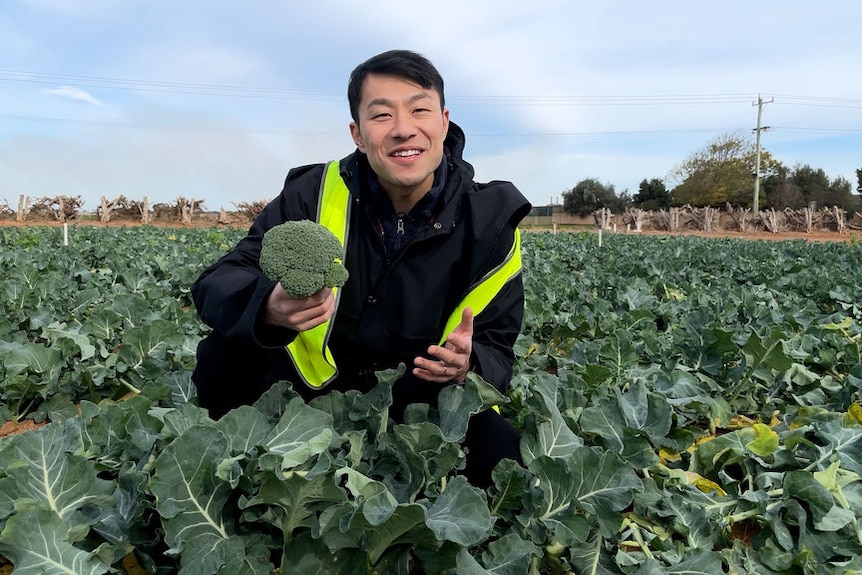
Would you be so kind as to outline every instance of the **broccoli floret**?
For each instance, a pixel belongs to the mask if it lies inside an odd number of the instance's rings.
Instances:
[[[315,222],[307,220],[286,222],[272,227],[263,236],[260,257],[260,266],[264,274],[273,281],[278,281],[291,297],[307,297],[326,287],[342,287],[348,278],[348,270],[341,264],[342,246],[338,239],[326,228]]]

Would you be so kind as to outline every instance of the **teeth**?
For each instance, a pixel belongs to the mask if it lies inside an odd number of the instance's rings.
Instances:
[[[399,151],[394,153],[393,155],[399,157],[406,157],[419,154],[421,152],[418,150],[406,150],[404,151]]]

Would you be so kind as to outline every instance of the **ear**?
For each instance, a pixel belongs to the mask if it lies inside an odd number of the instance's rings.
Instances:
[[[444,141],[448,134],[449,120],[449,112],[448,108],[444,108],[443,111],[443,120],[444,124],[443,135]]]
[[[351,121],[349,125],[350,134],[356,146],[360,152],[365,153],[365,149],[360,130],[359,125],[355,121]]]

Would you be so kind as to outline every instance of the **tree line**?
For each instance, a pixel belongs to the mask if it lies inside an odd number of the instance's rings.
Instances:
[[[740,133],[727,133],[710,142],[703,148],[694,152],[673,169],[667,177],[668,181],[676,184],[669,187],[662,178],[643,179],[633,196],[627,189],[618,194],[612,184],[603,183],[593,177],[580,180],[572,189],[562,193],[564,211],[583,217],[603,208],[620,215],[630,208],[657,210],[683,206],[704,207],[719,207],[730,205],[745,208],[752,208],[757,150],[754,144]],[[851,183],[841,176],[830,179],[823,169],[806,164],[789,167],[773,157],[768,151],[760,149],[761,180],[759,198],[760,207],[773,210],[800,209],[812,206],[837,207],[849,212],[862,209],[853,193]],[[858,169],[856,192],[862,194],[862,169]]]

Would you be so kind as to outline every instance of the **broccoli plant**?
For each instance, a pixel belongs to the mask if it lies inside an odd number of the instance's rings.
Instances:
[[[279,282],[287,293],[293,297],[307,297],[326,287],[342,287],[348,278],[348,272],[342,264],[342,244],[327,228],[309,220],[287,221],[275,226],[267,231],[263,236],[260,258],[261,269],[269,279]]]

